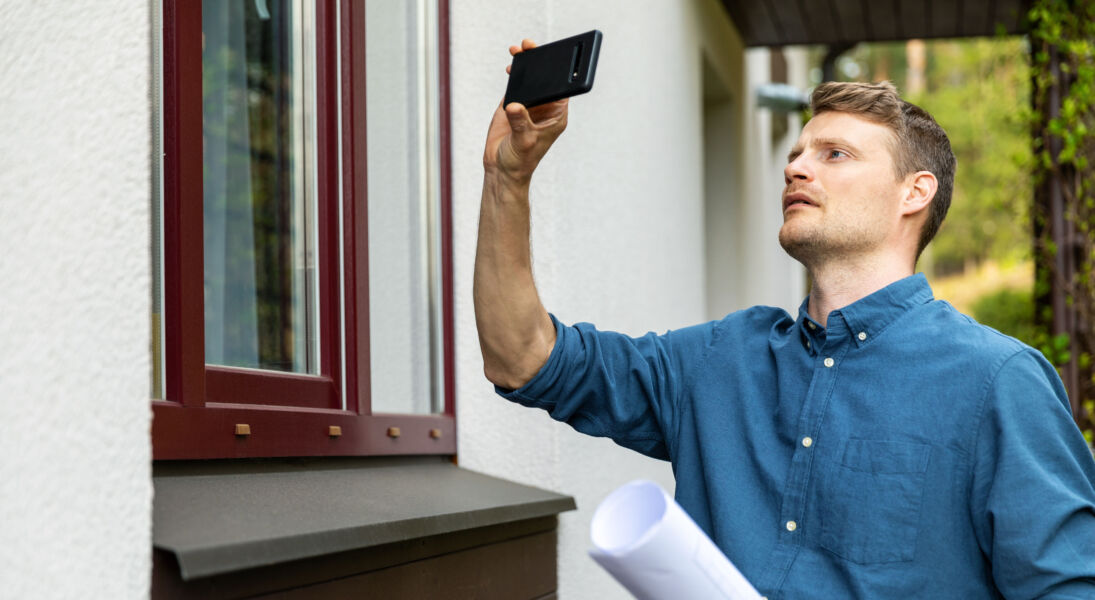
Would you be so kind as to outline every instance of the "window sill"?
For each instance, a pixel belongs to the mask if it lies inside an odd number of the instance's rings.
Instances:
[[[475,530],[481,544],[487,539],[504,539],[508,523],[518,536],[542,531],[549,520],[553,531],[555,514],[576,508],[573,498],[461,469],[444,457],[404,457],[396,458],[359,458],[178,462],[154,463],[153,545],[159,562],[173,554],[182,582],[287,563],[414,542]]]

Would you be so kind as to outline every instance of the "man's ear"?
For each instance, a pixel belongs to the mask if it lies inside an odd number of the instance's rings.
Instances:
[[[902,200],[901,211],[902,216],[909,216],[914,215],[928,207],[938,188],[938,181],[934,174],[928,171],[919,171],[908,176],[905,196]]]

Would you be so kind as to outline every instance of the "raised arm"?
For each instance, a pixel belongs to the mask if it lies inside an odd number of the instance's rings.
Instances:
[[[565,129],[567,121],[567,99],[528,109],[517,103],[497,107],[489,128],[484,155],[484,175],[473,290],[476,319],[486,378],[498,386],[515,389],[529,381],[547,361],[555,342],[555,329],[536,291],[531,271],[529,186],[534,170],[552,144]],[[524,40],[521,47],[510,47],[511,56],[536,46],[530,40]]]

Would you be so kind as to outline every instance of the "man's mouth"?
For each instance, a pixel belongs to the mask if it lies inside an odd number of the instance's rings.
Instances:
[[[786,211],[792,207],[801,205],[808,206],[817,206],[817,203],[815,202],[805,194],[800,192],[789,194],[783,198],[783,210]]]

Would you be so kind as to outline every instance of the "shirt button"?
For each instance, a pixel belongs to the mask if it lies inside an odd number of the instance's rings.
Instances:
[[[815,323],[811,321],[807,321],[807,323],[808,327],[812,330],[814,330],[817,328],[816,327]]]
[[[864,341],[867,337],[867,336],[866,332],[859,332],[857,336],[860,341]]]
[[[811,437],[807,436],[802,438],[801,442],[804,447],[808,448],[812,446],[813,441]]]
[[[824,366],[828,368],[830,368],[834,366],[835,362],[833,358],[829,357],[824,359]]]
[[[795,521],[791,520],[786,523],[786,529],[790,532],[794,532],[797,528],[797,524]]]
[[[808,340],[807,339],[806,344],[807,349],[809,349],[811,345],[810,341]]]

